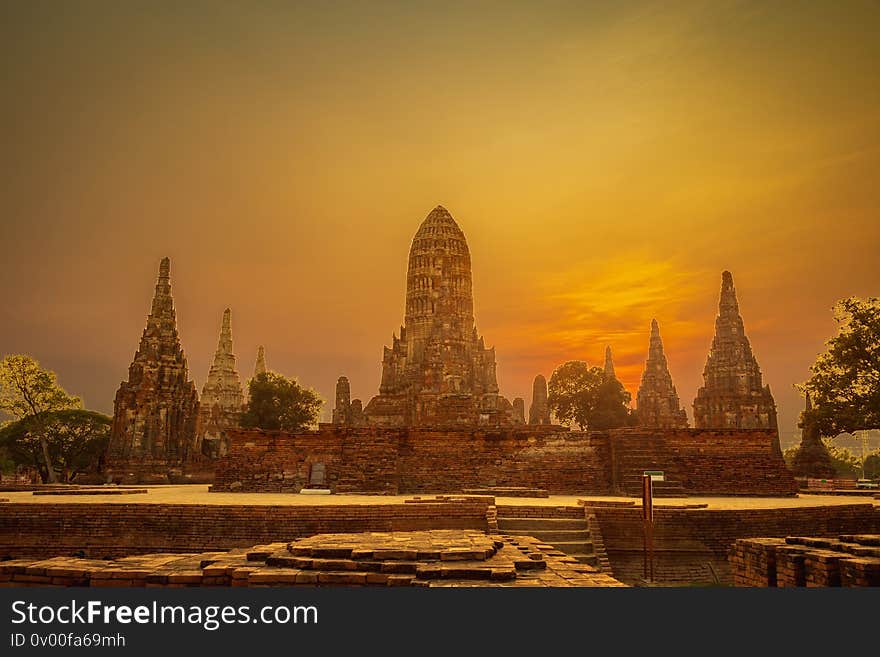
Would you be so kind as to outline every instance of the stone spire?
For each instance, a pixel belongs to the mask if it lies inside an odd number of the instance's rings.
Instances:
[[[817,425],[811,418],[810,414],[812,407],[810,396],[807,392],[804,412],[802,413],[800,425],[802,432],[802,439],[798,450],[794,457],[792,464],[792,471],[795,476],[813,478],[827,479],[835,477],[835,471],[830,454],[822,439]]]
[[[344,376],[340,376],[336,385],[335,402],[335,406],[332,413],[332,424],[347,425],[351,423],[351,411],[350,388],[349,380]]]
[[[253,376],[255,377],[268,371],[266,363],[264,346],[260,345],[258,349],[254,370]]]
[[[683,428],[689,426],[685,411],[680,408],[680,402],[669,371],[656,319],[652,319],[648,356],[637,395],[637,415],[640,426],[655,428]]]
[[[546,378],[540,374],[535,377],[533,384],[533,397],[529,412],[529,424],[550,424],[550,414],[548,402],[548,392]]]
[[[514,422],[517,424],[525,424],[525,406],[523,398],[518,397],[513,400],[512,407],[513,405]]]
[[[199,442],[203,453],[213,457],[225,455],[227,449],[226,430],[239,426],[240,416],[244,406],[244,396],[233,350],[231,323],[231,310],[227,308],[223,315],[218,345],[206,382],[203,388],[200,405]]]
[[[379,394],[370,401],[364,410],[368,423],[383,426],[437,426],[511,423],[510,404],[499,395],[494,348],[486,347],[475,326],[470,253],[464,233],[447,210],[438,204],[427,216],[417,230],[410,246],[403,327],[384,350]]]
[[[186,358],[179,339],[170,281],[170,260],[165,258],[161,261],[150,313],[137,350],[129,369],[128,380],[121,383],[115,398],[113,423],[107,453],[108,473],[115,478],[127,481],[167,481],[169,469],[179,468],[199,456],[196,447],[196,431],[199,402],[195,385],[189,378]]]
[[[752,428],[777,429],[776,407],[768,386],[763,385],[761,372],[745,333],[743,321],[740,315],[732,275],[728,270],[722,273],[722,284],[718,314],[715,325],[715,334],[703,374],[704,386],[699,389],[694,402],[695,427],[700,428]]]
[[[608,377],[612,378],[616,378],[616,376],[612,356],[612,350],[609,344],[606,348],[605,353],[604,374]]]

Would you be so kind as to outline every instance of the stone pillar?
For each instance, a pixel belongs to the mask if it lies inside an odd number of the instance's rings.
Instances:
[[[547,383],[545,377],[539,374],[535,377],[533,385],[533,397],[529,412],[529,424],[550,424],[550,413],[548,403],[548,396]]]
[[[520,424],[525,424],[525,409],[524,402],[523,398],[516,397],[513,401],[513,407],[514,419],[515,423]]]
[[[350,385],[346,376],[339,377],[336,385],[335,402],[335,406],[332,413],[332,424],[348,425],[351,424],[351,414]]]
[[[606,376],[612,378],[616,378],[616,374],[615,371],[612,357],[612,353],[610,345],[606,346],[605,357],[604,372]]]
[[[261,344],[258,348],[258,350],[254,370],[254,378],[261,374],[265,373],[268,371],[266,363],[265,352],[264,348]]]

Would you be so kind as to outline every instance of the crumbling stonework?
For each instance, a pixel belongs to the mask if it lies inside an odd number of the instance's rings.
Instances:
[[[616,378],[612,355],[612,351],[610,345],[606,347],[605,354],[604,373],[607,377],[612,378]]]
[[[260,345],[258,349],[253,375],[254,378],[261,374],[265,373],[268,371],[266,363],[265,352],[264,346]]]
[[[384,350],[382,376],[379,394],[370,401],[364,410],[368,423],[385,427],[511,424],[512,406],[499,395],[494,348],[486,348],[474,324],[470,254],[464,234],[447,210],[438,205],[429,214],[419,228],[412,242],[408,267],[405,318],[399,337],[393,336],[392,345]]]
[[[233,350],[230,309],[225,309],[223,316],[218,346],[203,389],[200,401],[198,440],[197,448],[206,456],[215,457],[226,455],[228,444],[226,433],[227,429],[238,427],[244,406],[244,396]]]
[[[350,423],[351,410],[350,389],[350,385],[347,377],[342,376],[337,380],[335,395],[335,405],[332,414],[332,424],[338,424],[345,425]]]
[[[795,476],[821,479],[834,479],[835,472],[830,453],[822,441],[816,424],[808,419],[811,408],[811,400],[808,392],[806,399],[805,412],[801,420],[802,439],[798,450],[793,460],[792,469]]]
[[[546,378],[540,374],[535,377],[533,384],[533,393],[532,402],[529,411],[529,424],[532,425],[538,424],[547,425],[551,424],[550,417],[550,412],[548,402],[548,392]]]
[[[652,322],[648,356],[637,395],[637,412],[639,425],[644,427],[661,428],[683,428],[688,426],[687,413],[681,408],[678,395],[669,372],[657,321],[653,318]]]
[[[777,429],[777,416],[775,403],[768,385],[763,385],[761,372],[744,330],[743,320],[740,315],[731,272],[725,271],[722,275],[722,285],[715,334],[704,371],[704,386],[700,388],[694,401],[694,418],[696,428],[762,428]]]
[[[323,486],[335,493],[447,493],[473,489],[522,487],[545,490],[551,494],[641,495],[641,477],[645,470],[663,470],[667,481],[657,485],[657,492],[700,495],[731,494],[794,496],[798,487],[775,447],[776,433],[769,430],[617,429],[606,431],[579,432],[548,424],[511,427],[431,428],[348,427],[323,424],[318,431],[293,434],[232,429],[229,455],[217,461],[213,492],[298,492],[309,485],[315,464],[322,464]]]
[[[196,431],[199,408],[198,394],[194,383],[189,378],[186,358],[179,339],[170,283],[170,261],[165,257],[161,262],[151,310],[138,349],[130,366],[128,380],[121,383],[115,398],[113,421],[107,455],[107,470],[111,477],[140,481],[166,481],[182,471],[183,467],[200,456],[196,448]]]
[[[575,586],[623,586],[619,581],[587,565],[580,564],[530,536],[501,536],[470,530],[437,529],[428,531],[322,534],[290,542],[278,542],[225,552],[174,555],[156,554],[129,556],[112,561],[59,557],[38,561],[24,559],[0,563],[0,587],[21,586],[152,587],[211,586],[256,587],[279,586],[423,586],[427,587],[520,586],[570,587]]]
[[[336,425],[353,426],[362,426],[366,424],[361,399],[350,399],[350,385],[347,377],[342,376],[337,380],[335,399],[335,404],[332,414],[332,424]]]
[[[514,424],[525,424],[525,407],[523,398],[518,397],[513,400]]]
[[[748,587],[842,587],[880,586],[880,535],[867,532],[869,528],[864,525],[858,529],[866,532],[857,534],[841,534],[834,538],[811,536],[789,536],[785,538],[739,538],[731,549],[729,558],[733,573],[734,585]]]

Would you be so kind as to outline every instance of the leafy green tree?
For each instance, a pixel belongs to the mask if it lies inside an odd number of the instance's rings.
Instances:
[[[314,390],[301,386],[295,381],[274,372],[265,372],[258,375],[248,383],[249,399],[247,408],[242,417],[241,423],[243,427],[292,432],[302,431],[317,422],[323,401]]]
[[[840,446],[834,444],[832,439],[825,438],[823,440],[831,456],[832,464],[835,469],[836,476],[841,478],[861,477],[861,459],[853,454],[848,448]]]
[[[78,408],[82,406],[81,400],[68,394],[57,382],[56,373],[43,369],[36,360],[26,355],[8,355],[0,361],[0,410],[10,416],[16,421],[29,420],[29,428],[39,443],[48,480],[53,483],[57,480],[47,441],[47,430],[45,419],[48,414],[58,411]]]
[[[37,468],[44,482],[48,481],[49,475],[43,455],[40,436],[44,437],[54,467],[60,470],[62,483],[70,483],[80,473],[98,470],[108,443],[112,421],[108,416],[92,411],[73,409],[47,413],[41,416],[39,423],[31,416],[9,424],[0,430],[0,447],[16,465],[25,465]]]
[[[812,374],[809,380],[798,387],[811,395],[813,407],[808,418],[816,423],[822,436],[835,436],[841,433],[880,427],[880,298],[861,299],[852,297],[839,301],[834,307],[834,316],[839,325],[838,335],[827,342],[827,350],[819,356],[811,368]]]
[[[600,430],[623,427],[631,423],[631,413],[628,405],[632,397],[616,378],[607,376],[601,367],[591,367],[583,361],[569,361],[555,369],[548,383],[548,404],[555,417],[561,422],[568,425],[576,425],[581,429],[595,429]]]

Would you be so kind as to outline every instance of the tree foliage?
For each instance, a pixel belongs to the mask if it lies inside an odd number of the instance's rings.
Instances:
[[[838,335],[827,342],[827,350],[819,356],[811,368],[812,376],[798,388],[810,394],[813,407],[805,419],[815,422],[822,436],[835,436],[841,433],[880,427],[880,298],[861,299],[852,297],[840,301],[834,306],[835,318],[839,325]]]
[[[43,369],[35,359],[26,355],[7,355],[0,362],[0,411],[9,415],[16,421],[30,419],[30,429],[40,445],[43,458],[43,464],[50,482],[56,481],[55,472],[47,442],[47,429],[43,423],[47,414],[70,409],[81,408],[82,404],[79,398],[69,395],[57,382],[56,374],[49,370]]]
[[[109,440],[112,419],[104,414],[85,410],[74,409],[46,413],[38,418],[27,417],[11,423],[0,429],[0,447],[14,464],[37,468],[44,483],[50,479],[43,456],[40,435],[44,435],[53,466],[61,472],[61,481],[67,483],[73,481],[78,474],[98,470]]]
[[[323,401],[314,390],[301,386],[294,380],[288,379],[282,375],[274,372],[265,372],[258,375],[248,383],[249,397],[248,406],[242,417],[242,426],[248,428],[258,428],[266,430],[281,430],[291,432],[303,431],[317,422]]]
[[[555,417],[561,422],[568,425],[576,425],[581,429],[593,429],[600,430],[623,427],[631,423],[631,413],[628,405],[632,397],[616,378],[607,376],[601,367],[591,367],[583,361],[569,361],[555,369],[548,383],[548,404]]]

